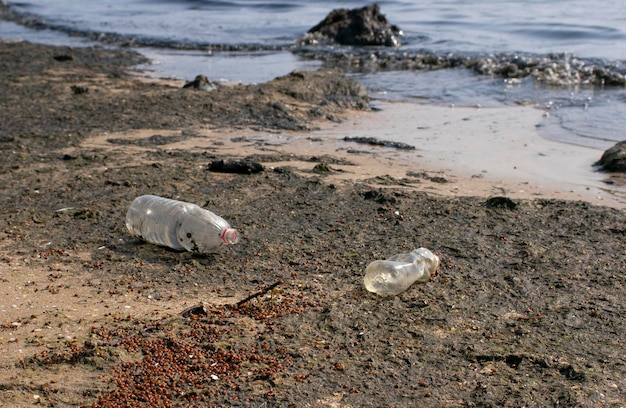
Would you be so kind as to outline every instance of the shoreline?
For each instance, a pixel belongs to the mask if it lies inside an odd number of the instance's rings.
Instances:
[[[317,130],[300,132],[283,130],[269,131],[246,129],[199,130],[207,139],[194,139],[170,144],[167,148],[200,151],[209,147],[214,151],[240,158],[270,150],[283,154],[320,156],[329,155],[340,157],[354,165],[331,165],[336,171],[324,175],[329,179],[359,181],[388,176],[401,180],[409,174],[423,175],[417,183],[403,183],[403,188],[410,188],[436,195],[449,197],[472,196],[484,197],[501,196],[517,199],[532,199],[539,198],[578,201],[624,210],[626,206],[626,179],[620,174],[597,172],[592,165],[602,156],[603,150],[554,141],[541,136],[537,128],[545,119],[543,110],[530,106],[514,106],[483,108],[446,106],[376,100],[373,112],[351,111],[340,123],[322,122]],[[344,141],[343,137],[370,137],[383,141],[402,142],[414,146],[416,150],[403,150]],[[84,141],[87,146],[107,148],[106,138],[146,137],[156,131],[151,129],[140,131],[98,136]],[[287,161],[264,163],[270,168],[288,164],[306,172],[312,169],[311,163],[294,158]],[[149,77],[144,79],[182,87],[184,81]]]
[[[626,208],[626,192],[623,175],[597,171],[593,166],[602,155],[602,150],[549,140],[541,136],[537,129],[544,119],[542,110],[529,106],[521,106],[489,108],[447,107],[442,106],[399,103],[384,103],[381,110],[371,119],[355,125],[354,134],[407,143],[416,147],[416,151],[387,153],[388,157],[393,157],[400,171],[432,172],[450,177],[456,183],[439,185],[442,195],[471,196],[507,195],[511,198],[550,198],[587,201],[595,205],[602,205],[622,209]]]

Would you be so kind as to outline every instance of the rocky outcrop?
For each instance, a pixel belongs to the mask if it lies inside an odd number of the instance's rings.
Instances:
[[[599,165],[606,171],[619,172],[626,172],[626,140],[622,141],[617,143],[617,144],[605,151],[601,158],[597,163]]]
[[[330,12],[324,20],[309,30],[308,34],[313,38],[320,36],[345,45],[370,46],[400,46],[399,38],[402,34],[402,30],[398,27],[389,23],[384,15],[380,13],[380,9],[378,4],[372,4],[372,5],[356,9],[336,9]]]

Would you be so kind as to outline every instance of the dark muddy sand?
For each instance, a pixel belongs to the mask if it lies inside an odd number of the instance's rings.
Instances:
[[[452,191],[458,179],[417,161],[413,167],[393,167],[395,150],[343,142],[325,140],[332,130],[374,114],[362,87],[333,70],[290,74],[265,84],[225,86],[214,91],[183,89],[181,84],[147,80],[128,70],[143,59],[135,54],[98,48],[78,49],[0,42],[0,181],[2,200],[0,230],[0,406],[185,407],[235,406],[246,407],[623,407],[626,390],[626,288],[626,215],[622,209],[532,192],[526,197],[499,192],[513,201],[493,200],[491,189],[464,196],[464,185]],[[240,243],[210,256],[177,252],[138,241],[127,233],[124,222],[125,211],[136,196],[149,193],[194,202],[226,218],[242,235]],[[366,292],[361,281],[368,262],[422,246],[441,256],[440,270],[429,282],[413,286],[398,296],[385,298]],[[263,164],[265,171],[252,174],[209,172],[212,161],[245,158]]]

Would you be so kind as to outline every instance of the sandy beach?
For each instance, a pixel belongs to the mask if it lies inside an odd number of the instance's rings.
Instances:
[[[336,70],[294,72],[264,84],[228,86],[211,92],[182,88],[182,83],[150,80],[129,70],[145,59],[132,52],[94,48],[51,47],[25,43],[0,44],[0,190],[3,198],[0,234],[0,406],[161,407],[413,407],[623,406],[626,373],[624,368],[626,217],[618,183],[604,189],[603,175],[589,168],[602,152],[546,141],[536,132],[544,113],[532,107],[480,109],[375,102],[374,111],[361,87]],[[241,241],[214,254],[179,252],[144,242],[128,233],[123,220],[129,205],[140,194],[153,194],[194,202],[221,215],[241,232]],[[423,246],[440,256],[441,264],[430,280],[393,297],[380,297],[363,288],[363,271],[370,262]],[[233,159],[260,162],[265,170],[251,175],[209,171],[214,162]],[[415,145],[414,151],[345,141],[344,137],[370,137]]]

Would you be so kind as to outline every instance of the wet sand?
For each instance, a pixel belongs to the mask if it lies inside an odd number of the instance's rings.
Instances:
[[[329,174],[329,178],[358,181],[387,176],[402,178],[412,173],[426,175],[423,185],[411,185],[412,188],[443,196],[476,196],[480,197],[503,196],[520,199],[545,198],[576,200],[622,209],[626,208],[626,179],[623,175],[602,173],[594,165],[604,152],[599,149],[551,141],[541,136],[537,128],[545,119],[545,111],[532,106],[519,106],[492,108],[456,107],[380,101],[374,101],[375,112],[354,112],[340,123],[321,123],[315,132],[270,131],[242,129],[203,130],[206,140],[194,139],[168,145],[169,149],[193,149],[200,151],[208,147],[221,153],[241,157],[259,153],[259,149],[297,156],[308,155],[333,155],[351,162],[349,166],[333,165],[342,171]],[[402,142],[414,146],[416,150],[405,150],[343,141],[347,138],[369,137],[382,141]],[[109,137],[146,138],[155,129],[148,129],[134,134],[103,135],[85,141],[86,145],[111,147],[105,140]],[[288,164],[304,169],[310,168],[310,163],[291,158]],[[169,81],[174,86],[183,86],[183,81]],[[287,164],[273,161],[269,167]],[[436,182],[429,182],[429,176],[436,177]],[[178,130],[170,131],[173,136]]]
[[[544,119],[544,111],[533,107],[471,108],[393,103],[382,103],[381,111],[362,121],[356,122],[350,133],[407,143],[416,146],[416,151],[396,152],[394,159],[399,170],[432,172],[445,175],[456,182],[439,186],[441,193],[448,195],[474,195],[481,196],[504,195],[515,198],[527,198],[544,197],[587,201],[594,204],[620,208],[626,208],[626,188],[620,175],[608,175],[595,169],[594,164],[602,155],[602,150],[550,141],[541,136],[537,129]],[[607,184],[606,180],[621,180],[621,184]]]

